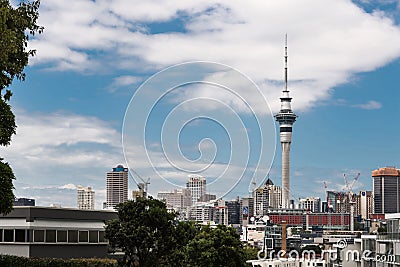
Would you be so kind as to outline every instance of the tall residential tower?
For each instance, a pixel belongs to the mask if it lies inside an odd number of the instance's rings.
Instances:
[[[121,165],[116,166],[118,167],[113,168],[112,172],[107,172],[107,197],[106,208],[114,208],[117,204],[125,202],[128,200],[128,168],[125,168]]]
[[[284,69],[284,87],[282,97],[280,98],[281,102],[281,110],[275,116],[276,121],[280,124],[280,139],[282,150],[282,208],[289,208],[290,198],[290,149],[292,137],[292,127],[298,116],[292,111],[291,106],[291,98],[287,86],[287,76],[288,71],[287,62],[288,55],[287,54],[287,40],[285,43],[285,54],[284,58],[285,62]]]

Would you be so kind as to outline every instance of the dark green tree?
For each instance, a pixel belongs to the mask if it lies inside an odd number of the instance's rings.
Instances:
[[[160,266],[187,266],[187,262],[186,247],[188,243],[192,240],[199,234],[201,229],[200,225],[195,222],[191,221],[180,221],[175,224],[174,231],[173,235],[171,237],[172,241],[171,244],[173,247],[173,251],[162,258],[162,261],[160,261]]]
[[[194,267],[222,267],[226,266],[237,267],[246,266],[246,257],[245,252],[240,240],[239,236],[234,228],[222,225],[218,225],[215,229],[209,226],[203,226],[199,234],[186,245],[186,258],[187,266]]]
[[[143,267],[150,266],[161,266],[161,262],[165,262],[168,255],[173,253],[176,242],[174,239],[175,230],[177,222],[176,219],[176,214],[172,212],[168,212],[163,202],[153,199],[138,198],[136,201],[130,201],[117,205],[118,219],[107,222],[105,233],[106,237],[109,241],[111,248],[116,249],[120,249],[126,254],[121,262],[123,266],[139,266]]]
[[[16,132],[15,117],[8,102],[12,95],[11,89],[7,89],[15,78],[22,81],[26,78],[23,71],[28,62],[29,57],[35,55],[36,50],[29,50],[27,47],[30,36],[43,31],[43,27],[37,25],[37,20],[39,15],[38,10],[40,3],[39,1],[29,2],[22,2],[19,6],[15,8],[11,6],[8,0],[0,0],[0,146],[9,146],[12,137]],[[15,177],[11,168],[8,163],[4,162],[0,154],[0,212],[5,214],[11,211],[14,198],[13,189],[13,181]]]

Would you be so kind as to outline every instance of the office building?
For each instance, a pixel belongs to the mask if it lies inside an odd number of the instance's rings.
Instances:
[[[341,213],[349,213],[350,211],[350,205],[349,200],[346,193],[345,192],[327,191],[328,212]]]
[[[292,111],[291,106],[291,102],[292,98],[289,96],[287,70],[288,70],[287,63],[287,42],[285,45],[285,53],[284,60],[285,58],[284,79],[284,87],[281,99],[281,110],[275,116],[276,121],[279,123],[280,129],[280,139],[282,151],[282,208],[290,208],[290,149],[292,138],[292,127],[298,116]]]
[[[192,197],[192,205],[196,205],[199,202],[205,197],[206,193],[206,178],[202,176],[198,175],[189,175],[189,179],[187,183],[186,184],[186,188],[191,191],[190,192]]]
[[[225,201],[225,204],[227,208],[228,212],[228,224],[231,225],[239,225],[240,223],[240,203],[238,197],[237,199],[229,201]]]
[[[156,197],[160,200],[165,201],[166,206],[168,209],[181,210],[188,207],[192,206],[192,200],[191,191],[188,189],[185,188],[181,189],[176,189],[172,192],[159,192]]]
[[[113,171],[107,173],[107,200],[106,204],[107,208],[114,208],[117,204],[125,202],[128,200],[128,168],[125,168],[121,165],[119,165],[111,170]]]
[[[262,216],[268,213],[268,209],[277,209],[281,207],[281,189],[280,187],[273,184],[272,179],[268,178],[265,184],[254,191],[254,211],[256,216]]]
[[[321,212],[321,201],[319,197],[308,197],[299,200],[299,209],[301,209],[315,213]]]
[[[240,224],[243,226],[245,226],[250,223],[250,219],[254,216],[254,198],[250,197],[245,197],[241,199],[240,200]]]
[[[372,191],[361,191],[355,196],[356,208],[356,215],[359,215],[361,219],[370,219],[371,216],[374,212],[374,200]]]
[[[385,167],[372,171],[373,184],[374,206],[374,213],[378,214],[395,213],[400,213],[400,170],[393,167]]]
[[[215,208],[213,203],[197,203],[196,205],[190,208],[189,215],[189,219],[201,223],[209,224],[213,219],[214,217],[214,208]]]
[[[78,185],[77,188],[77,201],[78,209],[93,210],[95,205],[95,192],[93,191],[91,187],[84,187],[80,185]]]

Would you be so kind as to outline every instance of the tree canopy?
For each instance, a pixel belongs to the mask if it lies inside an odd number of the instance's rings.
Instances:
[[[189,267],[230,266],[245,266],[246,254],[239,237],[234,228],[219,225],[215,228],[208,226],[201,226],[195,222],[181,221],[176,221],[177,213],[167,211],[164,203],[158,200],[138,198],[136,201],[128,201],[117,206],[118,215],[118,219],[107,222],[106,231],[106,236],[112,248],[121,250],[126,254],[121,261],[123,266],[185,266]]]
[[[110,245],[113,249],[118,248],[122,250],[125,254],[123,261],[124,266],[135,266],[136,263],[140,266],[160,266],[159,263],[164,256],[172,252],[173,246],[174,227],[176,214],[167,211],[163,202],[152,199],[145,199],[139,198],[135,201],[130,201],[120,204],[116,207],[118,212],[118,220],[108,221],[106,229],[106,237],[109,241]]]
[[[10,145],[11,139],[16,132],[16,128],[15,117],[8,102],[12,96],[12,92],[9,88],[15,78],[22,81],[26,78],[23,71],[27,64],[30,56],[34,56],[36,51],[28,48],[29,37],[35,34],[43,32],[43,27],[37,25],[37,21],[39,14],[38,12],[40,1],[28,2],[23,2],[17,7],[11,6],[9,0],[0,0],[0,146],[6,146]],[[11,168],[7,162],[4,162],[0,154],[0,213],[9,213],[12,208],[14,198],[13,189],[13,181],[15,177]]]

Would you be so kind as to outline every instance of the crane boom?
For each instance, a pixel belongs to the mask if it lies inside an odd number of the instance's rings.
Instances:
[[[135,176],[141,180],[144,184],[144,190],[145,196],[143,197],[147,197],[148,193],[148,186],[150,183],[150,178],[147,178],[147,180],[144,180],[135,170],[131,169],[130,169]],[[137,185],[139,189],[141,189],[138,183]]]

